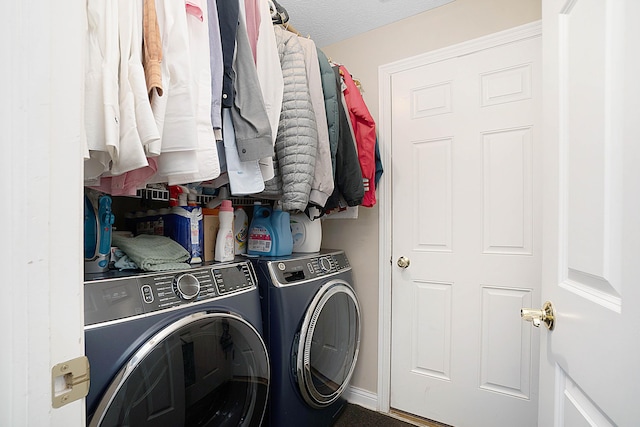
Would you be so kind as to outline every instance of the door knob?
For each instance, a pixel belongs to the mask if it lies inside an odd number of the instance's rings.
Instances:
[[[540,310],[529,308],[521,308],[521,317],[523,320],[532,322],[533,326],[539,327],[542,321],[544,323],[548,330],[553,330],[555,325],[555,310],[552,303],[550,301],[546,301]]]
[[[410,260],[407,258],[403,256],[401,256],[397,261],[397,265],[401,268],[406,269],[410,264]]]

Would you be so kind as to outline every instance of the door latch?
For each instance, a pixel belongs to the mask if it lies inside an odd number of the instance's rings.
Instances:
[[[52,369],[52,404],[53,408],[59,408],[69,403],[80,399],[84,397],[88,394],[90,382],[90,368],[87,356],[83,356],[55,365]]]

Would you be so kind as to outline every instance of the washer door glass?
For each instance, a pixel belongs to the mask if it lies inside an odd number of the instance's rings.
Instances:
[[[168,326],[145,343],[134,355],[117,375],[109,387],[90,422],[91,426],[259,426],[265,412],[269,382],[269,362],[264,342],[254,327],[239,316],[223,313],[207,313],[201,312],[186,317]]]
[[[313,407],[321,407],[329,405],[338,399],[348,384],[354,370],[359,350],[360,336],[360,321],[359,306],[354,291],[347,283],[336,280],[323,285],[314,298],[306,314],[301,327],[296,356],[298,386],[306,402]]]

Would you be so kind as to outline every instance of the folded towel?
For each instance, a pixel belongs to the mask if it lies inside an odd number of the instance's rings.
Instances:
[[[112,256],[115,260],[114,267],[121,271],[124,270],[137,270],[140,268],[125,254],[127,253],[116,247],[112,252]]]
[[[188,251],[178,243],[167,237],[154,235],[141,235],[131,238],[114,235],[112,237],[113,245],[118,247],[128,255],[142,270],[149,271],[159,271],[189,269],[190,265],[187,262],[191,256]]]

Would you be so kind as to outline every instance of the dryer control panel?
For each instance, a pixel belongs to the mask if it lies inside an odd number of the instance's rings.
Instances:
[[[301,283],[333,275],[351,269],[348,259],[343,251],[337,251],[335,252],[329,252],[307,256],[294,257],[281,260],[274,259],[268,263],[273,282],[277,286],[284,286]]]
[[[187,304],[194,304],[257,288],[252,264],[246,262],[195,267],[189,270],[154,273],[144,273],[131,276],[99,279],[85,282],[84,286],[85,302],[85,326],[169,309]]]

